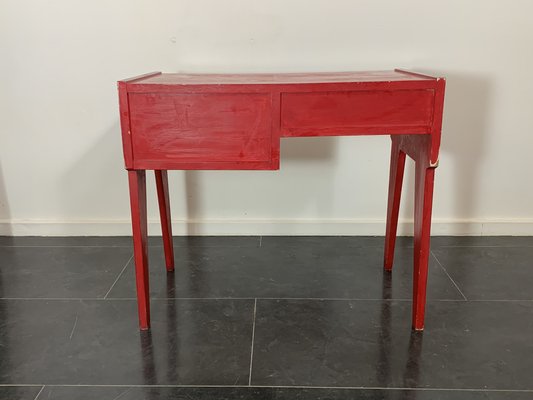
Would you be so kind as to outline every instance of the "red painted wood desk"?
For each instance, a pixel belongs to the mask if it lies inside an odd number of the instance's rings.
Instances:
[[[118,82],[124,158],[129,177],[139,318],[141,329],[149,329],[150,319],[147,244],[147,225],[145,171],[154,169],[158,196],[167,271],[173,271],[174,267],[167,170],[279,170],[280,137],[380,135],[390,135],[392,143],[385,247],[384,268],[389,272],[392,268],[402,182],[406,154],[415,160],[414,265],[412,327],[418,330],[423,330],[428,266],[434,171],[438,163],[445,84],[444,79],[398,70],[393,71],[301,74],[196,75],[153,73]]]

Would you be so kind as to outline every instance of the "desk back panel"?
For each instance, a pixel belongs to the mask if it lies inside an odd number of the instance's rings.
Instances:
[[[438,161],[445,80],[397,70],[396,71],[311,74],[194,75],[152,73],[119,82],[121,121],[126,169],[206,169],[278,169],[280,137],[352,135],[429,135],[429,164],[434,167]]]

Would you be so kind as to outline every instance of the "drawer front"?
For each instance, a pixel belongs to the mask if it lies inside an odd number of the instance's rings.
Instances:
[[[271,94],[172,94],[150,93],[129,93],[130,120],[134,163],[139,166],[157,162],[184,163],[184,169],[187,163],[194,165],[204,165],[210,163],[224,165],[228,163],[267,162],[271,160]]]
[[[283,93],[281,104],[281,136],[349,135],[354,134],[429,133],[433,112],[434,90],[397,90],[395,91],[358,91]]]

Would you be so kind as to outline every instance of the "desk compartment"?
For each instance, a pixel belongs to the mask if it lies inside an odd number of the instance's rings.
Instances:
[[[208,164],[213,164],[212,169],[234,169],[227,163],[268,163],[271,159],[271,95],[263,93],[246,93],[226,94],[222,93],[202,94],[129,93],[130,121],[134,164],[138,167],[161,161],[180,164],[180,169],[197,169],[196,167],[211,169]]]
[[[434,90],[388,90],[374,91],[359,90],[353,91],[283,93],[281,100],[281,136],[353,135],[364,134],[415,133],[429,133],[433,111],[434,95]]]

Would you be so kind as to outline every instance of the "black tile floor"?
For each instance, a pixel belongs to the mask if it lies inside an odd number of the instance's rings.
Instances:
[[[166,274],[160,238],[150,238],[152,313],[152,332],[138,332],[137,322],[131,238],[76,238],[0,237],[0,399],[18,400],[75,399],[129,400],[138,399],[238,399],[383,400],[533,399],[533,237],[434,237],[432,243],[425,333],[419,335],[410,331],[412,239],[400,237],[392,276],[382,273],[383,237],[175,237],[176,273]]]

